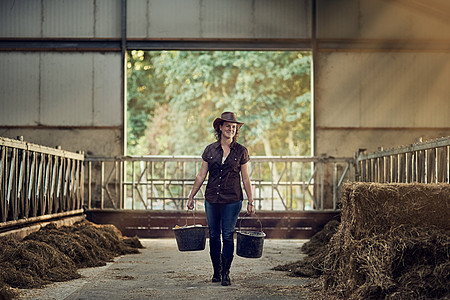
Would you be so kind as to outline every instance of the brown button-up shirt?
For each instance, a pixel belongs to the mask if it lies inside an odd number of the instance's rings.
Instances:
[[[241,175],[240,177],[241,166],[249,161],[250,159],[247,149],[243,146],[236,142],[232,142],[230,146],[230,152],[223,164],[222,165],[223,150],[219,141],[218,141],[207,146],[202,155],[203,160],[207,162],[209,174],[205,197],[208,202],[213,203],[230,203],[243,200],[243,194],[241,184]]]

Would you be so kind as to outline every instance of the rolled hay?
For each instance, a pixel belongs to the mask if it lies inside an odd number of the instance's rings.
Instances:
[[[450,186],[445,184],[397,184],[351,183],[344,187],[342,202],[341,224],[327,246],[327,254],[324,261],[324,274],[322,280],[324,290],[342,299],[438,299],[450,297]]]

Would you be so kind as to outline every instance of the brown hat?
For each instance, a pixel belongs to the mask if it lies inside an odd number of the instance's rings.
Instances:
[[[216,118],[213,123],[213,127],[216,129],[220,124],[222,122],[227,122],[236,123],[239,127],[243,125],[245,123],[239,122],[238,123],[235,113],[231,112],[223,112],[220,118]]]

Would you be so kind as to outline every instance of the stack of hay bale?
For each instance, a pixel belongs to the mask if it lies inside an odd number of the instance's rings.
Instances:
[[[336,233],[331,239],[327,247],[328,253],[324,261],[323,280],[323,289],[339,298],[352,299],[435,299],[450,297],[450,184],[384,184],[359,182],[346,184],[343,191],[341,222]]]

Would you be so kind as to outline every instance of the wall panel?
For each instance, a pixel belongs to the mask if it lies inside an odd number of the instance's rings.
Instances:
[[[181,37],[186,38],[201,37],[200,1],[201,0],[167,0],[163,1],[157,0],[150,0],[148,8],[149,25],[148,32],[148,37],[169,38],[174,38]]]
[[[117,38],[121,36],[121,1],[117,0],[95,0],[94,13],[95,11],[94,18],[95,25],[94,30],[94,37],[105,38]]]
[[[0,52],[0,93],[0,126],[116,126],[120,127],[122,123],[121,83],[120,68],[120,53],[50,53],[28,52]]]
[[[360,28],[359,24],[360,18],[360,6],[358,0],[342,0],[338,1],[334,0],[322,0],[316,1],[317,9],[317,38],[358,38],[360,35]]]
[[[43,5],[43,21],[42,28],[44,37],[63,37],[67,38],[80,37],[94,37],[94,0],[79,0],[75,1],[69,0],[44,0]]]
[[[127,1],[127,15],[132,17],[127,17],[127,38],[147,38],[149,35],[149,24],[148,13],[149,7],[148,0],[136,0],[132,1]]]
[[[136,0],[128,2],[127,37],[132,38],[269,38],[307,38],[311,36],[311,2],[307,0],[281,0],[277,1],[265,0],[211,0],[207,1],[195,0]]]
[[[13,126],[21,125],[32,126],[38,125],[40,121],[39,114],[40,107],[39,98],[39,75],[40,55],[35,53],[24,53],[20,52],[0,53],[0,126],[8,125]]]
[[[122,123],[123,104],[121,102],[121,93],[120,54],[95,54],[93,68],[94,76],[93,89],[93,117],[92,122],[94,126],[116,126],[120,127]]]
[[[27,37],[41,37],[41,17],[42,9],[41,1],[31,0],[24,0],[20,1],[14,0],[0,0],[0,37],[12,37],[16,38]]]
[[[255,31],[254,36],[258,38],[311,38],[311,6],[310,1],[284,0],[280,1],[264,0],[259,0],[255,2],[254,14],[255,16]]]
[[[376,152],[380,146],[386,149],[390,149],[411,144],[416,143],[418,138],[423,138],[424,141],[429,140],[436,139],[441,137],[450,136],[450,128],[446,129],[416,129],[412,130],[398,129],[391,129],[387,130],[383,128],[379,129],[368,129],[340,128],[330,129],[324,129],[318,128],[315,133],[317,142],[316,146],[318,154],[325,153],[332,156],[338,156],[351,157],[359,149],[366,149],[368,153]]]
[[[237,38],[254,37],[254,24],[253,1],[249,0],[232,0],[226,1],[214,0],[212,1],[203,1],[201,8],[201,28],[202,37],[209,38],[221,38],[232,37]]]
[[[361,37],[366,38],[381,39],[446,39],[450,38],[450,2],[446,0],[417,0],[413,1],[401,0],[390,1],[378,0],[364,1],[360,0],[360,17]]]
[[[321,0],[317,2],[318,14],[318,38],[345,39],[353,39],[357,38],[370,39],[390,39],[395,40],[399,39],[403,40],[408,39],[450,39],[450,3],[446,0],[416,0],[412,1],[406,0],[343,0],[339,1],[331,0]]]
[[[378,53],[370,52],[358,53],[354,52],[348,53],[321,53],[317,71],[319,83],[316,89],[316,108],[317,112],[316,125],[320,127],[409,127],[413,128],[442,127],[450,127],[450,102],[448,98],[450,94],[450,86],[447,81],[450,76],[450,53],[406,53],[398,52]]]
[[[93,96],[92,92],[93,80],[93,60],[92,55],[87,54],[47,53],[42,54],[41,79],[41,124],[49,126],[93,126]]]

